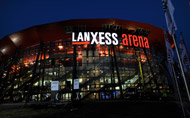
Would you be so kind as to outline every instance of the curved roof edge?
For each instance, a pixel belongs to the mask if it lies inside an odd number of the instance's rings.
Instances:
[[[102,28],[103,23],[104,24],[110,24],[119,25],[123,26],[124,29],[135,30],[137,29],[135,28],[143,28],[148,30],[151,32],[148,37],[151,44],[155,46],[161,45],[164,52],[165,48],[164,34],[162,29],[157,27],[150,24],[137,22],[135,21],[122,20],[118,19],[73,19],[69,20],[61,21],[58,22],[45,24],[34,26],[6,36],[0,40],[0,58],[2,54],[3,55],[9,55],[13,53],[16,48],[25,48],[39,43],[41,41],[39,40],[48,41],[52,41],[62,39],[68,37],[66,33],[64,31],[64,27],[74,25],[72,26],[79,25],[85,25],[90,28]],[[173,43],[171,39],[171,37],[168,33],[169,40],[170,38],[170,42],[173,46]]]

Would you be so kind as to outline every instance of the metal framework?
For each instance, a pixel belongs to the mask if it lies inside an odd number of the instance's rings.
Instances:
[[[0,82],[1,86],[0,92],[1,102],[9,101],[14,102],[18,102],[25,101],[26,103],[30,101],[50,101],[52,92],[51,91],[51,81],[55,80],[60,82],[59,99],[65,101],[72,100],[76,100],[76,92],[80,92],[80,100],[97,99],[119,99],[148,98],[155,98],[155,96],[162,96],[163,92],[172,93],[172,89],[169,87],[168,80],[168,72],[165,72],[162,68],[165,59],[163,58],[165,53],[151,45],[150,49],[131,47],[125,47],[121,45],[122,41],[120,36],[119,39],[120,43],[116,46],[86,45],[77,45],[73,46],[70,37],[52,41],[43,41],[25,48],[19,48],[12,55],[4,56],[1,60],[1,78]],[[85,25],[82,28],[72,29],[72,31],[103,31],[116,32],[119,34],[124,33],[128,33],[145,36],[149,36],[150,32],[142,27],[135,30],[125,29],[122,26],[116,30],[115,24],[105,28],[105,25],[102,25],[102,28],[96,27],[87,29]],[[80,79],[80,90],[73,90],[73,82],[76,78]],[[66,27],[65,33],[71,33],[67,25]],[[163,55],[161,59],[157,54]]]

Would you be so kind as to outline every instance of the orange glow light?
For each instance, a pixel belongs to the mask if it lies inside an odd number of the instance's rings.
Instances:
[[[121,46],[120,45],[120,49],[123,49],[125,47]]]
[[[89,46],[85,44],[83,47],[86,48]]]
[[[61,50],[64,48],[62,47],[64,46],[60,45],[57,47]]]
[[[100,45],[98,44],[95,46],[98,48],[100,48]]]

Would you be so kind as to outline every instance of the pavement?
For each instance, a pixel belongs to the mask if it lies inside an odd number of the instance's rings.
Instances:
[[[3,118],[183,118],[182,111],[180,107],[179,103],[174,102],[152,101],[124,101],[120,100],[114,101],[109,100],[105,101],[86,101],[79,103],[74,104],[74,105],[69,103],[63,104],[64,103],[59,104],[39,103],[30,103],[26,107],[24,103],[20,103],[2,104],[0,106],[0,117]],[[189,109],[188,105],[185,105],[187,109],[188,109]],[[187,113],[186,118],[190,118]],[[186,111],[189,112],[188,110]]]

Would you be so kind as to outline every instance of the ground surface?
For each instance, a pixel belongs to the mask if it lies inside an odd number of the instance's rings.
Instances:
[[[56,107],[51,107],[47,105],[41,104],[36,105],[36,104],[29,105],[26,107],[22,104],[8,104],[0,105],[0,118],[181,118],[180,114],[181,110],[175,102],[169,102],[139,101],[102,101],[94,102],[90,101],[92,102],[86,102],[80,103],[78,109],[72,109],[72,107],[70,104],[64,105],[60,105]]]

